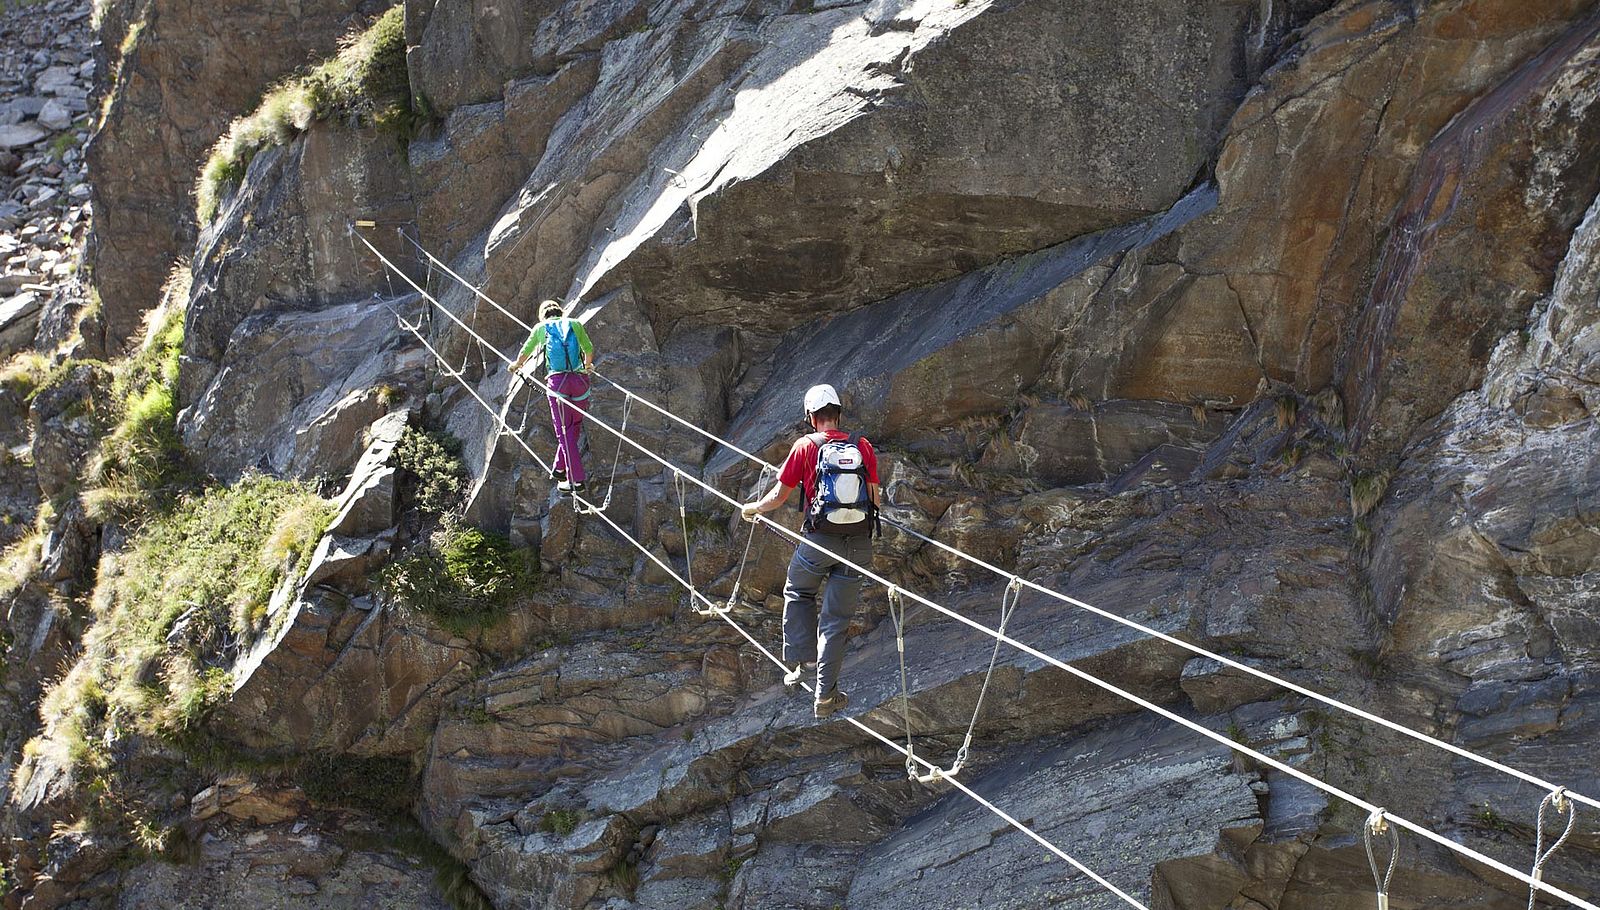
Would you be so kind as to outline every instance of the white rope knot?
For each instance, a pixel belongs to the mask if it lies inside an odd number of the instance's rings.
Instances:
[[[1386,810],[1380,807],[1375,809],[1369,816],[1363,827],[1363,841],[1370,867],[1377,889],[1377,910],[1388,910],[1390,885],[1398,862],[1400,847],[1397,830],[1387,821]],[[1386,871],[1380,873],[1379,864],[1374,847],[1374,839],[1387,834],[1389,843],[1389,854]]]

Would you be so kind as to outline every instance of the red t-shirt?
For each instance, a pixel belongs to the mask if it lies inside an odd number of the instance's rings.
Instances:
[[[789,487],[801,486],[803,495],[802,508],[808,508],[815,494],[819,448],[816,434],[807,434],[795,442],[780,471],[779,484]],[[868,483],[879,484],[877,460],[874,449],[865,437],[857,437]],[[831,430],[826,433],[827,440],[845,440],[850,434],[841,430]]]

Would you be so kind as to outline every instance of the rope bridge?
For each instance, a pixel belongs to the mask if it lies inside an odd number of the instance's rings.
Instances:
[[[1007,581],[996,629],[936,602],[834,552],[805,540],[799,533],[762,515],[755,520],[794,542],[818,549],[887,590],[900,658],[901,705],[905,726],[905,746],[852,716],[844,720],[904,758],[908,775],[919,782],[946,782],[1132,907],[1149,908],[959,780],[1002,643],[1235,752],[1366,812],[1363,839],[1374,878],[1379,910],[1388,909],[1390,884],[1400,855],[1399,828],[1529,886],[1529,910],[1540,892],[1583,910],[1600,910],[1600,906],[1542,880],[1545,865],[1574,829],[1577,803],[1600,809],[1600,801],[1246,664],[1044,586],[889,519],[884,524]],[[1005,631],[1023,589],[1031,590],[1400,734],[1540,788],[1545,795],[1539,809],[1534,863],[1526,873],[1163,707],[1016,639]],[[684,587],[697,614],[725,622],[784,673],[790,668],[730,615],[758,524],[753,523],[732,595],[725,604],[715,603],[694,584],[684,494],[687,483],[736,510],[742,503],[628,435],[625,423],[635,402],[762,467],[762,481],[778,467],[641,396],[608,377],[593,372],[624,396],[622,428],[588,413],[586,421],[617,437],[618,447],[604,500],[598,504],[575,492],[571,494],[579,512],[597,517]],[[916,753],[910,720],[904,652],[905,604],[911,600],[992,638],[995,646],[966,737],[951,766],[944,769]],[[686,567],[682,575],[606,513],[624,446],[671,472],[685,533]],[[499,412],[472,387],[461,368],[454,368],[426,338],[419,323],[409,322],[390,306],[400,325],[434,356],[442,371],[460,384],[494,421],[497,435],[507,434],[548,473],[554,469]],[[487,351],[509,366],[515,362],[440,302],[355,229],[373,227],[371,222],[354,222],[349,230],[384,266],[476,341],[485,367]],[[530,332],[535,328],[474,286],[401,230],[402,235],[429,264],[462,285],[476,297]],[[1565,832],[1544,847],[1546,811],[1565,821]],[[526,382],[552,395],[555,391],[540,379],[528,375]],[[1386,841],[1387,864],[1378,862],[1377,843]],[[507,395],[514,397],[521,387],[513,385]]]

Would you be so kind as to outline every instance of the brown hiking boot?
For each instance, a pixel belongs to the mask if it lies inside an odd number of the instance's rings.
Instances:
[[[835,689],[830,695],[819,699],[815,703],[814,714],[817,719],[826,718],[848,706],[849,700],[846,694]]]

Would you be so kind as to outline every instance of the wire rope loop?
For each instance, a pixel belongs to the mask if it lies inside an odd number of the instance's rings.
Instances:
[[[1385,809],[1379,808],[1371,813],[1363,826],[1363,841],[1370,868],[1377,888],[1377,910],[1388,910],[1390,885],[1399,860],[1400,846],[1397,829],[1388,822]],[[1389,843],[1389,851],[1386,869],[1381,873],[1374,845],[1374,838],[1386,836]]]
[[[1546,863],[1573,833],[1576,821],[1576,806],[1565,789],[1558,787],[1544,797],[1540,804],[1536,819],[1536,835],[1535,860],[1529,876],[1534,882],[1530,885],[1528,909],[1534,908]],[[1553,809],[1557,818],[1564,814],[1568,817],[1561,835],[1547,848],[1544,847],[1547,811]]]
[[[630,418],[633,399],[632,393],[625,393],[618,442],[605,494],[600,503],[595,506],[594,512],[605,512],[609,507],[613,498],[623,445],[623,436],[626,432]]]
[[[1020,602],[1022,589],[1021,578],[1014,575],[1002,594],[1000,615],[990,661],[962,744],[958,749],[955,761],[949,773],[953,775],[966,763],[970,755],[970,748],[974,738],[976,725],[981,713],[997,662],[1002,637],[1006,635],[1006,629]]]
[[[887,588],[888,607],[895,629],[899,668],[899,678],[901,687],[900,700],[906,743],[906,769],[909,777],[913,780],[919,780],[914,753],[913,734],[909,712],[909,691],[908,674],[905,656],[904,634],[906,622],[905,602],[898,587],[891,586]]]

